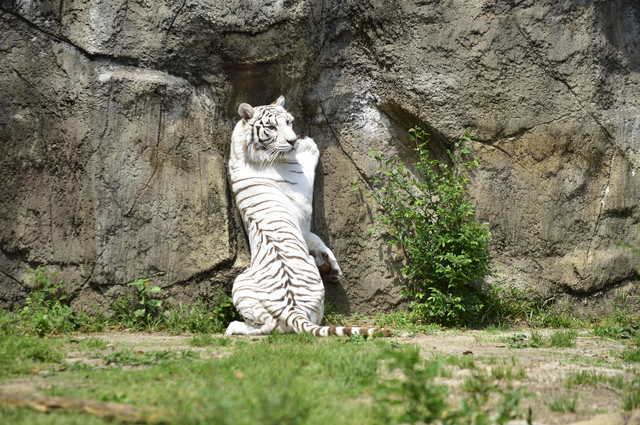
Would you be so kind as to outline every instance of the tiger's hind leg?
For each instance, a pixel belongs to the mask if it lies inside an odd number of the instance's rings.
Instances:
[[[237,310],[245,321],[243,322],[235,321],[230,324],[226,331],[226,335],[268,335],[278,326],[278,322],[261,304],[257,294],[253,289],[255,285],[253,278],[249,274],[250,268],[235,279],[233,291],[233,303]]]

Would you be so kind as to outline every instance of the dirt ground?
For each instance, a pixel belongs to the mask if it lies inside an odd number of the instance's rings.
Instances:
[[[528,391],[535,394],[535,398],[522,400],[521,405],[525,410],[531,407],[535,424],[569,424],[577,422],[593,425],[640,424],[640,411],[623,413],[622,406],[623,391],[603,383],[596,385],[575,385],[569,390],[566,385],[567,377],[576,372],[590,371],[611,377],[622,376],[627,378],[640,371],[640,364],[617,359],[617,354],[626,348],[624,341],[608,340],[592,336],[592,331],[581,331],[576,340],[576,346],[571,348],[544,347],[540,348],[513,348],[508,339],[519,334],[530,335],[529,331],[513,331],[499,332],[450,330],[424,334],[393,337],[396,342],[419,345],[425,358],[440,356],[473,357],[474,366],[492,376],[491,369],[500,367],[509,369],[520,375],[513,382],[514,387],[526,386]],[[107,350],[127,348],[137,351],[158,350],[192,350],[200,352],[203,357],[215,357],[229,354],[229,350],[222,350],[211,347],[195,348],[188,345],[191,337],[143,333],[111,332],[107,333],[74,336],[68,345],[69,352],[66,361],[71,364],[79,361],[98,367],[104,365],[102,358],[90,358],[91,351],[74,351],[74,345],[83,338],[99,338],[109,343]],[[51,379],[65,379],[52,376],[35,375],[11,380],[0,386],[0,392],[27,393],[42,391],[55,384]],[[465,377],[473,374],[473,368],[455,368],[450,378],[439,378],[450,387],[452,399],[465,396],[460,389]],[[571,399],[576,394],[578,395],[575,412],[553,412],[549,406],[551,401],[564,397]],[[249,341],[260,341],[260,337],[236,337]],[[542,329],[541,334],[547,337],[554,331]],[[523,420],[512,424],[527,422]]]

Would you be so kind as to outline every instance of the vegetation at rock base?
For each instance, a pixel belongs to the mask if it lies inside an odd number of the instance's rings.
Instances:
[[[91,332],[98,332],[110,329],[149,330],[163,330],[172,333],[214,333],[223,331],[236,314],[231,299],[221,287],[217,288],[208,307],[200,300],[190,307],[186,307],[181,304],[174,306],[162,300],[163,290],[146,279],[138,279],[124,286],[133,290],[111,302],[110,311],[104,311],[95,307],[91,314],[81,311],[76,311],[71,307],[66,284],[58,279],[55,272],[49,273],[43,265],[27,272],[31,275],[29,285],[31,289],[27,296],[25,307],[14,311],[0,310],[7,321],[12,322],[22,333],[43,336],[53,334],[62,334],[76,331]]]
[[[384,177],[373,182],[377,187],[371,195],[383,211],[378,221],[378,227],[388,231],[390,235],[389,243],[400,245],[407,258],[403,273],[411,280],[403,293],[411,299],[410,307],[415,315],[427,321],[448,325],[466,325],[488,315],[501,308],[500,297],[492,297],[498,289],[484,292],[479,287],[485,279],[496,275],[488,248],[492,241],[487,223],[478,223],[474,215],[474,209],[467,196],[468,172],[479,165],[477,160],[462,158],[469,152],[464,143],[470,141],[470,129],[466,131],[462,139],[457,144],[457,155],[447,150],[451,164],[429,158],[427,132],[418,127],[410,130],[418,159],[410,168],[397,158],[390,158],[378,151],[372,152]]]

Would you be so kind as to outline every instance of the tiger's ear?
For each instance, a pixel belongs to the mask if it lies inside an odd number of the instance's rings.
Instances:
[[[285,101],[285,100],[284,96],[280,96],[274,103],[275,106],[284,107]]]
[[[254,110],[252,106],[246,103],[242,103],[239,107],[238,112],[239,114],[245,122],[249,120],[253,117],[254,113]]]

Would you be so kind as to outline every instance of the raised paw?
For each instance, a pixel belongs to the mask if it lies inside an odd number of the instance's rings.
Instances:
[[[311,251],[310,253],[314,258],[322,279],[329,282],[336,282],[343,275],[337,261],[331,252],[326,253],[317,251]]]
[[[306,153],[310,154],[315,157],[319,157],[319,151],[315,142],[311,138],[307,137],[302,138],[298,139],[298,144],[297,151],[300,153]]]

